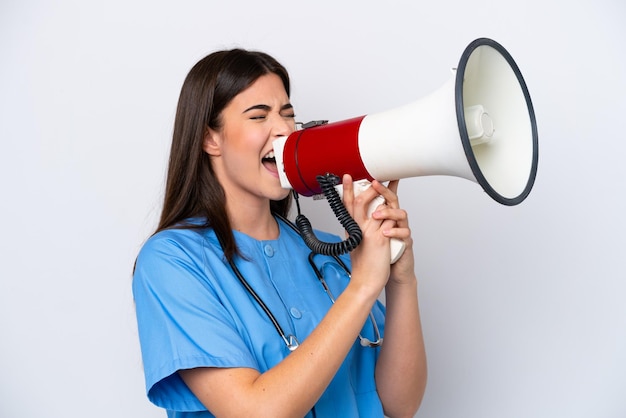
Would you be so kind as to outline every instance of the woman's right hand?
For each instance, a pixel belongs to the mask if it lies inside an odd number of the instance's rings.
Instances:
[[[383,289],[390,275],[390,239],[387,232],[396,227],[396,222],[391,219],[376,219],[369,215],[370,205],[375,198],[381,194],[377,189],[384,188],[384,193],[393,193],[375,180],[370,187],[355,196],[353,180],[350,175],[345,174],[342,179],[343,191],[343,203],[347,210],[362,230],[363,238],[358,247],[351,252],[352,272],[351,284],[364,286],[377,297]]]

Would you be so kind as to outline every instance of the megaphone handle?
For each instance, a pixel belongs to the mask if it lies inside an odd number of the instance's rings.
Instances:
[[[391,264],[393,264],[401,257],[405,250],[406,244],[401,240],[392,237],[390,244],[390,248]],[[372,183],[365,179],[361,180],[353,181],[353,188],[355,197],[370,187]],[[385,203],[385,199],[379,195],[369,204],[367,215],[370,217],[377,207]],[[343,190],[341,185],[334,186],[342,197]]]

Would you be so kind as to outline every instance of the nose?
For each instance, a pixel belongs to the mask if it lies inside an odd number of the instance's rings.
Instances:
[[[272,136],[277,137],[287,136],[295,131],[295,121],[291,118],[287,118],[280,115],[276,115],[272,128]]]

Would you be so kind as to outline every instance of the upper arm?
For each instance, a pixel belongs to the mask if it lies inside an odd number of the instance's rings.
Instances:
[[[192,369],[180,370],[179,375],[195,396],[201,401],[203,405],[215,415],[234,417],[240,415],[245,417],[251,416],[250,407],[257,415],[259,403],[252,402],[251,397],[246,394],[260,375],[259,371],[251,368],[215,368],[201,367]]]
[[[168,239],[153,239],[142,249],[133,280],[133,287],[143,362],[149,399],[158,406],[173,410],[199,411],[205,409],[181,379],[178,370],[200,367],[242,367],[259,368],[256,360],[240,334],[231,314],[221,302],[220,295],[202,269],[202,254],[189,251],[191,245],[181,246],[182,237],[175,241]]]

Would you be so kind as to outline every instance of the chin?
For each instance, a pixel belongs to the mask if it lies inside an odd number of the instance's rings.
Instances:
[[[283,192],[279,194],[277,198],[273,200],[278,200],[276,201],[282,200],[289,196],[289,195],[291,192],[291,190],[289,189],[283,189],[282,188]]]
[[[291,189],[287,189],[280,187],[272,193],[271,194],[270,199],[272,200],[279,201],[284,199],[291,193]]]

